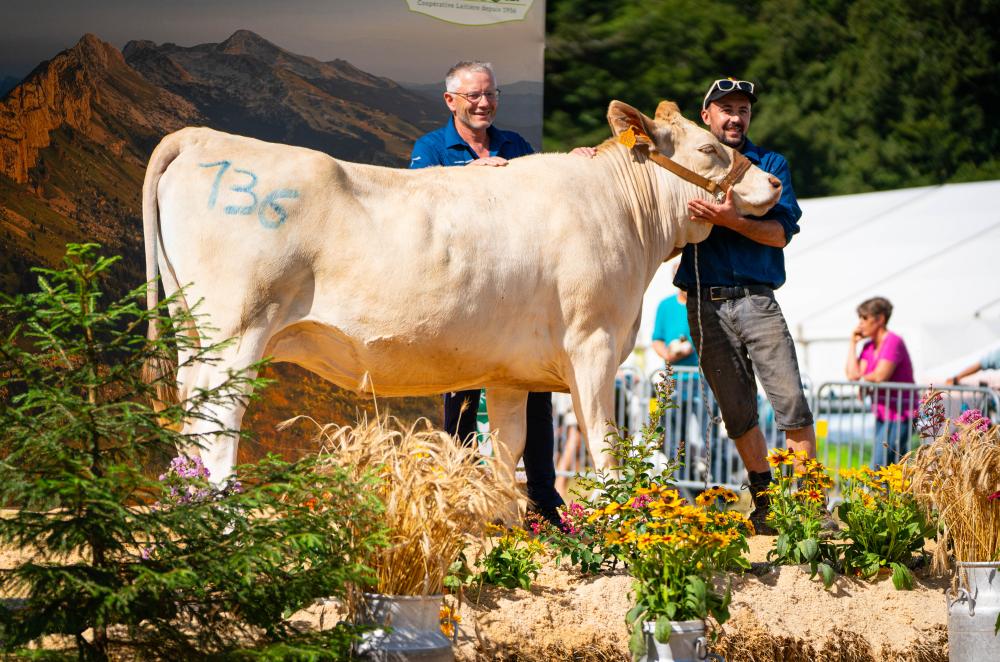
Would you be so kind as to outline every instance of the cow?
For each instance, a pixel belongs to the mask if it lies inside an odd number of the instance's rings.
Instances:
[[[436,168],[404,170],[345,162],[316,151],[191,127],[167,135],[152,153],[143,184],[143,210],[149,307],[158,305],[157,275],[168,295],[182,287],[184,306],[198,301],[205,325],[198,330],[205,343],[235,338],[209,361],[180,367],[175,396],[182,401],[195,389],[218,387],[232,370],[244,370],[264,357],[295,363],[346,389],[365,395],[412,397],[486,386],[487,406],[505,463],[517,464],[525,445],[525,410],[528,391],[569,391],[591,453],[598,467],[609,466],[605,435],[612,414],[615,371],[634,346],[644,292],[659,266],[688,243],[704,240],[712,227],[689,219],[686,201],[732,190],[734,202],[743,214],[762,215],[780,198],[781,184],[682,115],[673,102],[661,102],[652,119],[625,103],[612,101],[607,112],[613,135],[592,158],[566,154],[538,154],[514,160],[502,168]],[[213,481],[221,484],[233,471],[245,401],[239,400],[214,408],[215,421],[193,416],[183,431],[206,440],[200,453]]]

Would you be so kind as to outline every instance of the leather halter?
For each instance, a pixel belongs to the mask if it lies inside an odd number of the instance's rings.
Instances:
[[[752,164],[745,156],[734,149],[732,165],[727,174],[718,182],[709,179],[679,164],[656,150],[655,144],[650,137],[633,125],[618,136],[618,141],[631,150],[638,143],[646,144],[649,148],[648,158],[658,165],[664,168],[685,180],[709,192],[718,204],[724,200],[726,194],[735,184],[739,182]]]

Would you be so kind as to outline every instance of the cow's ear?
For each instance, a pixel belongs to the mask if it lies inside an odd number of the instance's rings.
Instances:
[[[665,122],[672,123],[680,116],[680,111],[678,106],[675,102],[664,100],[658,104],[654,117],[656,120]]]
[[[652,120],[628,104],[613,99],[609,105],[607,117],[614,136],[616,137],[630,128],[648,136],[652,136],[654,132],[654,125]]]

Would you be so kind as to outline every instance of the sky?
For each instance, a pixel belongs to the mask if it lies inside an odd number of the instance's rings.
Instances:
[[[248,29],[289,51],[323,60],[344,59],[363,70],[401,82],[430,83],[442,80],[447,69],[462,58],[493,61],[500,86],[521,80],[542,81],[543,70],[545,0],[535,0],[524,20],[485,26],[460,26],[410,11],[405,0],[121,0],[0,0],[0,78],[25,76],[42,61],[75,44],[87,31],[121,49],[130,40],[146,39],[161,44],[169,41],[182,46],[221,42],[238,29]]]

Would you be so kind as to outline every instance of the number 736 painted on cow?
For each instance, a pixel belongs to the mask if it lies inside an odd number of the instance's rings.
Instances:
[[[253,172],[235,167],[234,173],[250,178],[241,184],[232,186],[227,190],[249,197],[248,204],[240,205],[229,204],[224,207],[224,213],[231,215],[251,215],[256,211],[259,222],[264,227],[270,229],[276,229],[286,221],[288,214],[287,210],[276,201],[280,199],[294,199],[299,197],[298,191],[291,189],[277,189],[272,191],[259,201],[254,189],[257,184],[258,178]],[[217,201],[220,183],[223,177],[231,165],[230,161],[224,160],[210,163],[200,163],[199,166],[206,168],[218,167],[219,169],[212,186],[208,201],[208,209],[214,209]],[[270,208],[276,216],[276,220],[269,219],[265,213]]]

